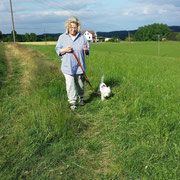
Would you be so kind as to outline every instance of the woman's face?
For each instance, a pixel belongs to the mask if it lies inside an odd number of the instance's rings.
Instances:
[[[78,27],[76,23],[71,23],[68,29],[69,34],[73,36],[77,36],[76,35],[78,31]]]

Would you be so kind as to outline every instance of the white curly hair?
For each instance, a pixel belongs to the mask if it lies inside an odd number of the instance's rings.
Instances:
[[[81,24],[79,19],[75,17],[72,17],[68,19],[65,24],[65,29],[66,27],[67,31],[71,23],[73,23],[77,24],[78,29],[78,33],[79,32],[81,28]]]

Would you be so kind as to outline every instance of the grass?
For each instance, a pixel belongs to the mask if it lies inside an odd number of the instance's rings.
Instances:
[[[8,179],[99,179],[178,179],[180,175],[179,163],[180,159],[180,127],[179,120],[180,98],[179,94],[180,84],[180,60],[179,43],[170,42],[160,43],[160,54],[158,57],[157,43],[152,42],[112,44],[114,43],[90,44],[91,49],[90,56],[86,59],[87,69],[87,75],[94,88],[97,89],[102,75],[104,73],[106,83],[111,86],[112,92],[111,98],[106,101],[101,102],[99,97],[91,93],[90,89],[87,84],[85,97],[86,105],[78,108],[76,112],[69,111],[67,103],[64,80],[59,70],[59,60],[55,53],[54,45],[41,46],[39,45],[26,45],[29,49],[19,46],[15,48],[31,55],[32,65],[30,60],[25,60],[20,56],[12,57],[13,70],[6,85],[1,90],[2,94],[1,107],[1,148],[2,146],[0,164],[1,169],[0,173],[0,177]],[[31,77],[27,87],[27,81],[21,79],[27,79],[27,71]],[[13,92],[7,96],[10,87],[13,87]],[[15,82],[12,86],[10,82]],[[40,54],[35,51],[38,50]]]
[[[73,143],[75,137],[74,134],[80,131],[83,125],[72,113],[65,110],[68,106],[64,99],[65,95],[60,96],[65,93],[65,88],[60,77],[58,69],[55,65],[50,63],[47,59],[35,52],[16,45],[8,45],[6,49],[10,48],[18,56],[14,57],[8,57],[12,65],[12,72],[9,73],[9,79],[5,82],[4,86],[1,90],[0,123],[1,121],[0,140],[1,147],[0,154],[0,165],[1,169],[0,174],[0,179],[37,179],[39,176],[43,178],[43,176],[47,178],[51,173],[53,177],[54,165],[57,169],[56,163],[53,159],[58,156],[59,159],[58,164],[69,155],[73,153],[69,149],[68,151],[69,145]],[[32,77],[29,83],[21,79],[25,78],[25,73]],[[19,52],[32,55],[26,59],[23,57],[19,56]],[[54,146],[58,147],[57,151],[50,154]],[[46,169],[47,173],[43,174]],[[26,85],[30,83],[30,87]]]
[[[4,47],[0,42],[0,49],[2,49],[0,52],[1,61],[0,62],[0,88],[2,88],[3,84],[4,80],[5,81],[7,74],[7,65],[8,67],[6,59],[5,60]]]

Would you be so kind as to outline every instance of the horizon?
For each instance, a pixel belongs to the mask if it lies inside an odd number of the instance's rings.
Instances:
[[[102,31],[96,31],[98,32],[94,31],[97,33],[106,33],[117,32],[121,32],[125,31],[126,32],[137,31],[138,29],[139,28],[132,30],[121,30],[107,31],[108,32]],[[38,34],[34,33],[38,36],[40,36],[46,34],[62,34],[65,32],[60,32],[58,33],[46,33]],[[180,26],[176,25],[171,25],[173,26],[167,26],[170,27],[179,27],[180,29]],[[1,34],[5,35],[10,35],[11,33],[12,32],[8,33],[5,34],[3,33]],[[22,34],[16,33],[19,35],[24,35],[27,33]],[[83,31],[82,29],[81,31]],[[30,34],[29,32],[28,34]]]

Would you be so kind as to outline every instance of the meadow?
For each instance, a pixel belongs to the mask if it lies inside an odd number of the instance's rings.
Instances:
[[[0,179],[123,179],[173,179],[179,179],[180,175],[180,105],[180,42],[160,42],[159,47],[157,42],[133,42],[129,43],[104,43],[90,44],[90,56],[86,58],[87,75],[93,87],[97,90],[103,73],[105,78],[105,83],[111,87],[112,95],[108,100],[102,102],[99,97],[91,92],[90,87],[86,84],[85,105],[72,112],[68,107],[64,79],[60,71],[60,61],[55,52],[55,45],[40,45],[0,44],[1,67],[0,72],[0,147]],[[13,53],[9,54],[9,48]]]

